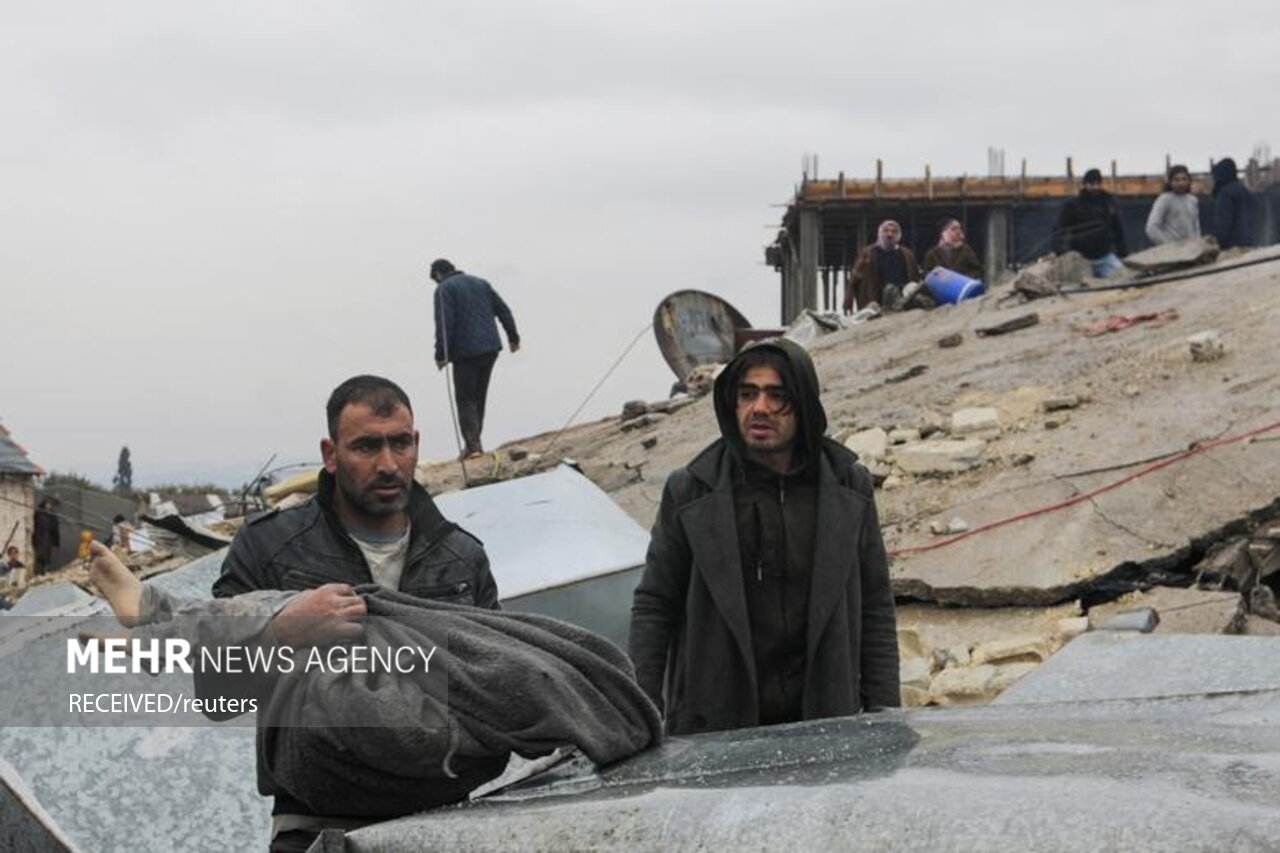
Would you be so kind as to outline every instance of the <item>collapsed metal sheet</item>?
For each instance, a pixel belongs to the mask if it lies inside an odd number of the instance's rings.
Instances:
[[[560,466],[548,472],[443,495],[435,500],[445,516],[482,540],[502,599],[506,600],[607,575],[643,564],[650,536],[591,481],[569,466]]]

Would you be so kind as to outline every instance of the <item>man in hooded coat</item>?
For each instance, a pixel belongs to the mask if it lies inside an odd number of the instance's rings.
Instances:
[[[1253,246],[1255,242],[1255,198],[1247,187],[1239,181],[1237,165],[1232,158],[1225,158],[1212,166],[1213,186],[1214,227],[1213,233],[1222,249]]]
[[[869,474],[851,451],[825,436],[826,422],[814,365],[803,348],[787,339],[770,339],[745,348],[715,380],[714,404],[722,436],[667,481],[632,610],[630,652],[641,687],[665,713],[668,733],[687,734],[846,715],[899,705],[899,675],[893,598]]]

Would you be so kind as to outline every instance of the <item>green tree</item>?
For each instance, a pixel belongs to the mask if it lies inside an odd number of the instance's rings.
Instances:
[[[123,446],[118,457],[117,472],[113,479],[114,490],[123,493],[128,493],[132,491],[132,468],[129,447]]]

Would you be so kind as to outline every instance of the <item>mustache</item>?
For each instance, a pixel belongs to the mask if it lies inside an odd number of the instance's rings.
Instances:
[[[368,484],[367,489],[374,489],[386,486],[397,486],[402,487],[406,486],[406,482],[401,476],[394,474],[379,474]]]

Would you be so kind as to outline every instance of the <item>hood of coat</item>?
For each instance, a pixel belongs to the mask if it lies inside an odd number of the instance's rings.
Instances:
[[[1226,158],[1215,163],[1212,168],[1213,186],[1213,195],[1217,195],[1221,189],[1230,184],[1238,181],[1238,168],[1233,158]]]
[[[782,355],[779,368],[785,386],[795,399],[799,420],[797,436],[799,440],[797,449],[805,460],[815,459],[818,448],[827,427],[827,417],[821,402],[817,374],[811,358],[802,346],[786,338],[772,338],[748,344],[726,366],[717,378],[714,387],[714,407],[721,433],[725,440],[741,455],[745,448],[737,420],[737,389],[748,355],[764,348]]]

